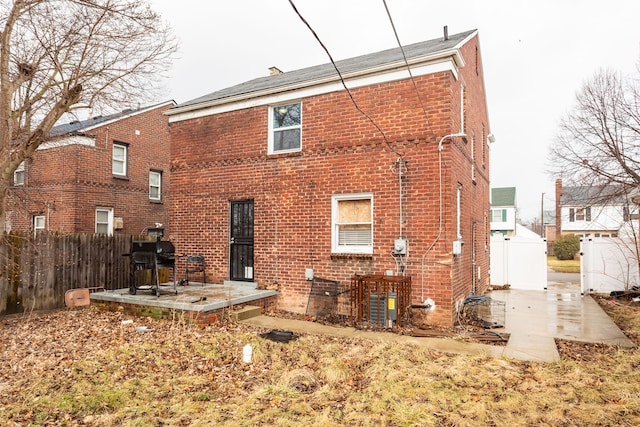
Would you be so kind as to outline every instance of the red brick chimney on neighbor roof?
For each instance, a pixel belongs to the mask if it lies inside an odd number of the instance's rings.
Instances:
[[[555,212],[556,220],[555,218],[556,238],[558,238],[561,234],[561,209],[560,202],[562,194],[562,179],[556,179],[555,184]]]

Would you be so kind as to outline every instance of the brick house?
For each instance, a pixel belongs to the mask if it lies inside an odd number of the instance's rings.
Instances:
[[[6,230],[29,231],[46,230],[64,232],[111,233],[139,234],[147,227],[156,223],[168,224],[168,206],[167,202],[170,162],[168,122],[163,112],[176,104],[171,101],[147,107],[60,125],[53,128],[47,141],[15,171],[7,202]]]
[[[207,258],[208,274],[218,284],[225,280],[254,281],[258,286],[279,289],[279,308],[294,312],[306,311],[312,280],[320,278],[348,285],[353,274],[383,274],[412,276],[412,303],[419,305],[431,298],[436,309],[428,313],[429,323],[448,325],[455,323],[456,309],[468,294],[482,294],[489,282],[489,144],[490,136],[478,34],[476,30],[403,47],[414,79],[410,77],[399,47],[336,62],[350,95],[331,63],[284,73],[274,67],[271,74],[180,104],[168,111],[172,148],[170,221],[172,242],[189,253],[201,253]]]

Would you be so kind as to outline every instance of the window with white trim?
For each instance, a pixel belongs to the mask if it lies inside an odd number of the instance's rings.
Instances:
[[[23,160],[14,172],[13,177],[14,186],[15,185],[24,185],[25,167],[25,163]]]
[[[490,221],[493,222],[507,222],[507,210],[505,209],[491,209],[490,212]]]
[[[157,171],[151,170],[149,173],[149,199],[153,201],[161,201],[162,171]]]
[[[270,107],[269,112],[269,139],[268,154],[274,154],[288,152],[295,152],[301,150],[302,113],[301,102]]]
[[[44,231],[46,226],[45,216],[43,215],[35,215],[33,218],[33,227],[34,235],[35,235],[40,231]]]
[[[113,175],[120,176],[127,176],[127,162],[128,148],[127,144],[119,143],[114,142],[112,152],[112,171]]]
[[[104,234],[113,235],[113,208],[96,207],[95,224],[95,232],[98,234]]]
[[[373,254],[373,195],[369,193],[364,194],[336,195],[332,196],[332,253],[350,253]]]

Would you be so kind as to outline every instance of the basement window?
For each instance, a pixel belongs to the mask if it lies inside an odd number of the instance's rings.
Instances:
[[[332,253],[348,253],[373,254],[373,194],[334,195],[332,198]]]
[[[275,106],[269,109],[269,139],[268,154],[274,154],[292,152],[296,152],[301,150],[301,129],[302,125],[301,106],[301,102]]]

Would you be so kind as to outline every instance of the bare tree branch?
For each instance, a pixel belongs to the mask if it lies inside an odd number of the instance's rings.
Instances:
[[[177,43],[169,28],[159,15],[152,11],[146,1],[130,0],[15,0],[0,2],[0,224],[4,224],[5,195],[15,169],[45,141],[51,129],[64,114],[80,108],[87,108],[116,111],[132,104],[150,100],[154,94],[154,85],[167,69],[177,48]]]

